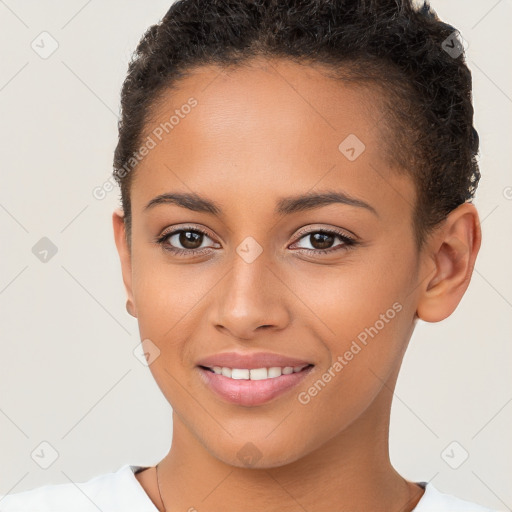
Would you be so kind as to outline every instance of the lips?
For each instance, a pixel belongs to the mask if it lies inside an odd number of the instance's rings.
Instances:
[[[246,354],[234,352],[227,352],[213,355],[202,359],[197,362],[197,366],[201,366],[209,368],[218,367],[222,367],[248,369],[255,369],[264,367],[268,368],[273,367],[291,367],[306,366],[312,364],[311,362],[303,359],[294,358],[278,354],[270,353],[256,353]]]
[[[313,370],[314,365],[306,360],[270,353],[262,353],[244,354],[232,352],[218,354],[199,360],[197,366],[199,373],[200,379],[209,391],[213,391],[215,395],[230,403],[241,406],[255,406],[264,404],[297,386]],[[243,377],[232,378],[217,372],[220,368],[230,374],[230,369],[245,370],[259,371],[265,368],[276,370],[285,368],[297,370],[280,374],[271,378],[264,378],[260,380],[250,380]],[[213,371],[214,367],[217,371]]]

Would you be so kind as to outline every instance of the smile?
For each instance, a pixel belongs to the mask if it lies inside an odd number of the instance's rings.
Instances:
[[[265,404],[295,387],[310,373],[314,366],[313,364],[301,365],[303,366],[266,367],[246,369],[215,366],[214,367],[198,366],[202,382],[206,385],[209,392],[213,391],[214,395],[226,402],[247,407]]]
[[[300,365],[302,366],[270,367],[266,368],[266,367],[251,369],[246,369],[234,368],[215,366],[211,368],[205,367],[206,369],[223,376],[236,380],[262,380],[280,377],[282,375],[287,375],[300,372],[309,365]]]

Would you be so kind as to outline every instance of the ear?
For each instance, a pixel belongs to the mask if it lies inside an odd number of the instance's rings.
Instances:
[[[126,232],[124,218],[124,214],[122,209],[118,209],[113,212],[112,218],[115,242],[120,259],[123,280],[127,296],[127,301],[126,308],[129,314],[135,317],[137,316],[135,306],[132,290],[132,276],[131,253],[126,238]]]
[[[473,203],[463,203],[449,214],[439,229],[432,237],[426,249],[426,256],[421,275],[429,277],[422,282],[418,301],[417,314],[420,319],[429,322],[438,322],[450,316],[457,307],[469,284],[481,242],[481,229],[477,211]]]

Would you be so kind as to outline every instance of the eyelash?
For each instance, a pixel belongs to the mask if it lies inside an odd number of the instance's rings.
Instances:
[[[179,249],[169,245],[165,242],[172,236],[182,232],[192,232],[212,238],[207,232],[196,227],[187,226],[176,230],[165,232],[155,239],[155,243],[161,245],[163,249],[172,253],[177,256],[185,255],[192,256],[200,255],[208,252],[209,248],[197,249]],[[300,232],[296,235],[299,237],[297,241],[309,235],[318,233],[332,235],[336,236],[342,240],[344,244],[328,249],[298,249],[299,252],[304,252],[316,254],[323,254],[332,253],[341,250],[347,250],[356,246],[359,242],[343,233],[335,230],[323,229],[317,229],[304,232]]]

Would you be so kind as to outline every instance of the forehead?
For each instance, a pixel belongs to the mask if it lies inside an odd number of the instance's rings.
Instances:
[[[192,96],[197,102],[197,106],[176,127],[172,129],[171,138],[181,142],[186,139],[195,142],[197,151],[212,144],[231,153],[264,147],[276,157],[284,153],[288,159],[291,152],[295,155],[307,158],[326,151],[328,156],[339,155],[338,145],[347,135],[354,134],[363,142],[368,150],[379,150],[380,140],[377,124],[382,115],[377,89],[362,85],[354,86],[328,77],[319,65],[301,65],[285,60],[270,60],[257,59],[241,67],[221,68],[217,66],[199,67],[184,79],[178,82],[176,88],[164,95],[154,110],[148,129],[168,120],[175,110],[181,110]]]
[[[155,145],[136,168],[132,205],[141,207],[154,196],[175,189],[188,192],[215,192],[220,203],[236,196],[250,202],[257,190],[261,200],[302,193],[315,187],[342,189],[369,202],[396,196],[396,187],[405,187],[404,194],[412,202],[412,184],[396,175],[385,161],[380,122],[383,114],[377,89],[367,86],[348,84],[328,77],[321,66],[301,65],[285,60],[261,60],[242,67],[203,66],[196,69],[165,93],[154,107],[143,137],[154,139]]]

